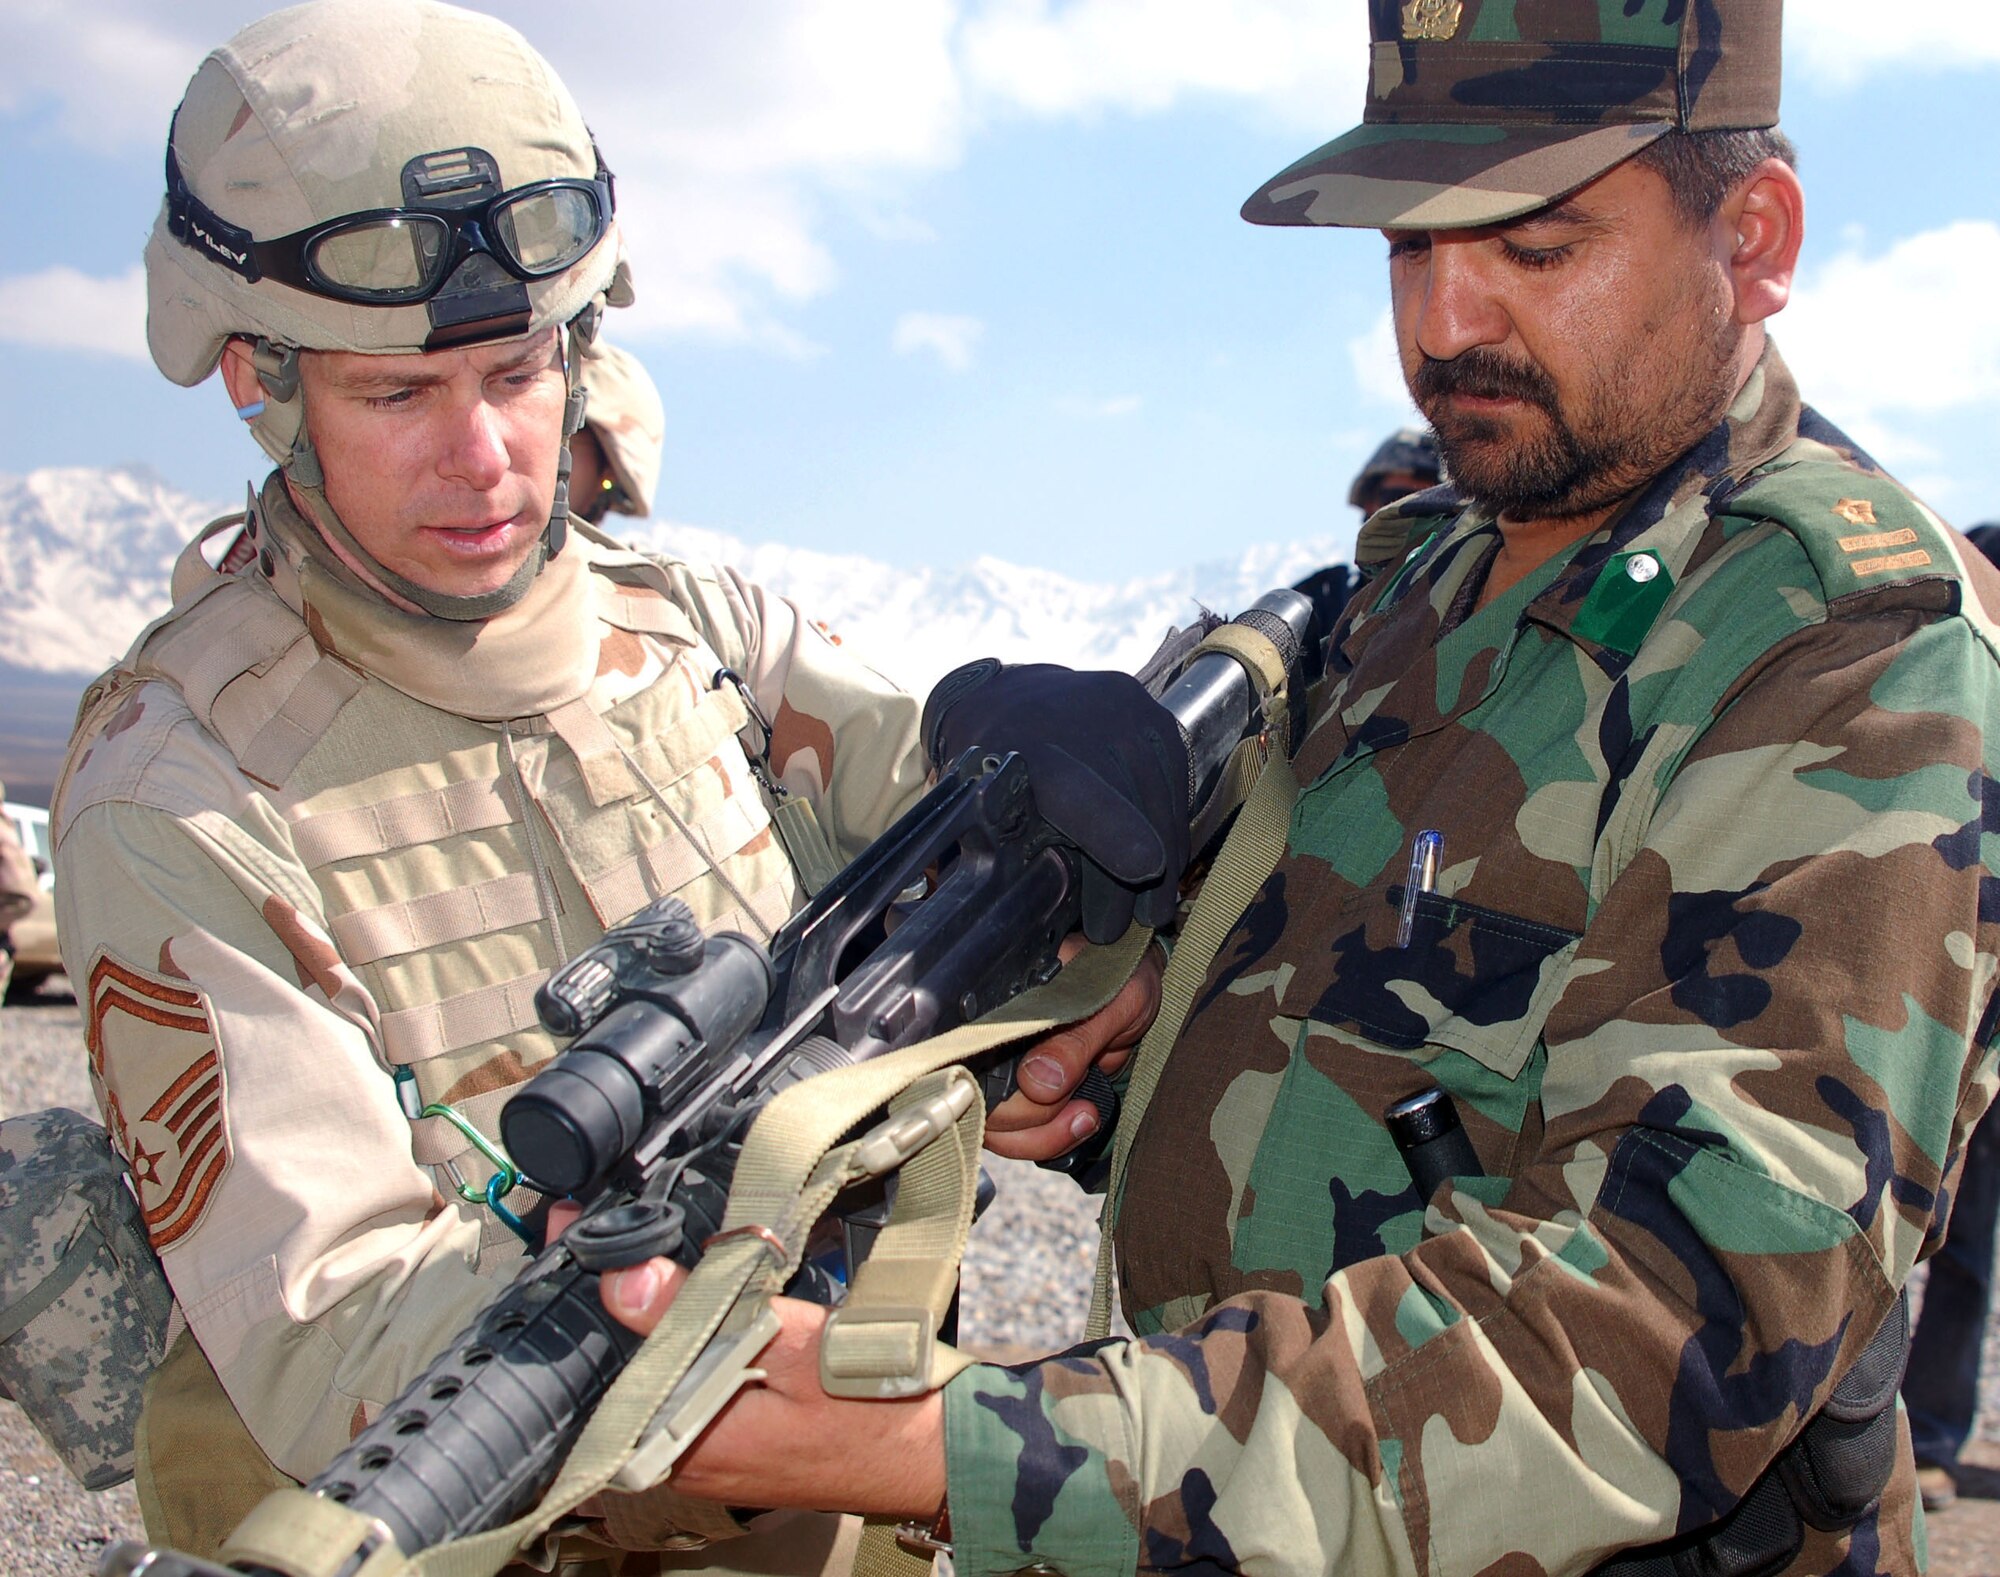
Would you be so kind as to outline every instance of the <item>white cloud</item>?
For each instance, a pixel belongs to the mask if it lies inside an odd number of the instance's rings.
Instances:
[[[146,297],[143,270],[136,265],[114,278],[96,278],[62,264],[30,274],[0,280],[0,342],[81,350],[141,360],[149,358],[145,335]]]
[[[1135,414],[1142,406],[1142,397],[1133,393],[1101,398],[1090,398],[1078,396],[1065,396],[1055,401],[1058,412],[1072,418],[1091,420],[1117,419]]]
[[[1361,107],[1366,67],[1364,20],[1359,7],[1327,4],[1325,0],[1068,0],[989,0],[963,29],[963,58],[968,81],[999,106],[1051,117],[1087,114],[1107,108],[1143,114],[1168,109],[1185,97],[1204,94],[1250,100],[1259,113],[1330,136],[1344,129]]]
[[[1331,134],[1361,100],[1360,13],[1319,0],[822,0],[658,0],[571,0],[559,22],[531,0],[484,0],[486,8],[525,31],[576,91],[615,172],[638,284],[638,304],[617,318],[614,332],[700,336],[757,343],[787,354],[813,353],[793,323],[799,308],[837,287],[841,271],[825,236],[836,213],[882,239],[917,245],[932,234],[909,200],[918,180],[957,164],[981,121],[1009,113],[1062,118],[1104,110],[1155,113],[1195,94],[1233,99],[1253,113]],[[157,158],[175,101],[206,51],[267,9],[265,0],[98,0],[83,11],[64,0],[0,0],[0,113],[42,116],[57,135],[98,152]]]
[[[906,356],[924,352],[933,353],[947,370],[963,373],[971,367],[975,350],[984,333],[984,324],[977,318],[965,315],[914,311],[902,314],[895,323],[891,337],[892,350]]]
[[[172,112],[190,75],[208,48],[258,13],[254,8],[205,0],[188,0],[170,9],[126,0],[107,0],[85,12],[63,0],[11,0],[0,7],[0,110],[15,114],[43,104],[53,106],[55,129],[72,142],[101,153],[148,146],[162,148]]]
[[[1828,87],[1844,89],[1881,70],[1951,71],[2000,67],[2000,8],[1982,0],[1941,5],[1907,5],[1894,8],[1893,20],[1886,20],[1882,0],[1810,0],[1810,6],[1794,4],[1786,32],[1787,75],[1799,74]]]
[[[1972,405],[2000,402],[2000,274],[2000,226],[1989,220],[1966,220],[1899,240],[1873,257],[1853,246],[1809,273],[1771,329],[1810,400],[1838,420],[1932,415]]]

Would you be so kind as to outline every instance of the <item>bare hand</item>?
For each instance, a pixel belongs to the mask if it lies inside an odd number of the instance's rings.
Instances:
[[[1100,1118],[1090,1101],[1072,1098],[1074,1090],[1094,1063],[1108,1075],[1120,1070],[1160,1009],[1162,968],[1160,953],[1149,945],[1131,979],[1107,1005],[1092,1016],[1053,1034],[1024,1053],[1017,1075],[1018,1091],[987,1115],[986,1147],[1003,1157],[1039,1161],[1064,1154],[1095,1133]],[[1064,943],[1062,956],[1066,962],[1081,946],[1081,938],[1073,937]]]
[[[737,1506],[804,1508],[925,1519],[943,1503],[946,1487],[941,1394],[898,1401],[862,1401],[829,1397],[818,1383],[820,1334],[829,1311],[818,1305],[780,1297],[771,1303],[784,1328],[756,1361],[767,1377],[739,1393],[675,1466],[670,1481],[684,1494]],[[634,1332],[651,1334],[686,1279],[686,1271],[662,1258],[604,1276],[600,1289],[607,1312]]]

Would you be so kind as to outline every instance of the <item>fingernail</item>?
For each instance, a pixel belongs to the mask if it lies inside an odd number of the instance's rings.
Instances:
[[[1099,1118],[1093,1110],[1079,1111],[1071,1120],[1070,1129],[1073,1138],[1080,1140],[1088,1137],[1099,1128]]]
[[[658,1297],[663,1287],[663,1272],[657,1263],[649,1261],[614,1273],[607,1288],[609,1300],[616,1314],[635,1317],[644,1314]]]
[[[1019,1082],[1025,1085],[1031,1083],[1051,1093],[1058,1091],[1063,1087],[1066,1077],[1066,1071],[1061,1061],[1046,1055],[1034,1055],[1025,1060],[1021,1068]]]

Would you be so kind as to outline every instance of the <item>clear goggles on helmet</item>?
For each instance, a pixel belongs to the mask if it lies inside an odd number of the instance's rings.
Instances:
[[[166,161],[169,230],[176,238],[252,283],[268,279],[335,300],[369,306],[423,304],[438,294],[462,263],[475,254],[488,255],[518,279],[529,281],[558,275],[589,253],[605,235],[615,210],[614,182],[600,159],[594,179],[559,178],[528,183],[463,207],[416,205],[358,212],[263,242],[219,217],[193,194],[182,177],[169,140]]]

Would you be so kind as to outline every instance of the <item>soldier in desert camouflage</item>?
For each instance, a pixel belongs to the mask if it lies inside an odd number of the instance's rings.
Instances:
[[[487,18],[423,0],[319,0],[256,22],[201,64],[170,130],[167,199],[146,252],[151,351],[166,376],[192,386],[221,367],[234,406],[278,466],[239,518],[254,562],[222,576],[191,545],[174,573],[174,606],[88,694],[54,806],[64,957],[85,1012],[94,1087],[185,1322],[147,1397],[137,1471],[149,1532],[193,1552],[209,1551],[271,1484],[310,1475],[386,1404],[523,1262],[506,1217],[532,1205],[489,1145],[500,1103],[554,1049],[531,1004],[547,973],[653,897],[678,893],[704,923],[768,937],[834,861],[877,836],[923,785],[915,703],[838,649],[792,606],[725,570],[633,554],[567,518],[563,442],[578,426],[599,317],[630,300],[608,174],[569,94],[517,33]],[[613,1499],[592,1531],[599,1545],[649,1543],[658,1515]],[[652,1572],[659,1558],[608,1554],[565,1570]],[[613,443],[626,492],[642,501],[652,481]]]
[[[572,514],[595,525],[611,512],[639,517],[651,515],[660,471],[664,436],[664,412],[658,390],[638,358],[599,335],[585,353],[580,381],[589,393],[584,426],[570,439],[571,467],[570,490]]]
[[[928,1399],[861,1405],[816,1393],[813,1310],[790,1305],[764,1388],[743,1395],[675,1474],[684,1489],[738,1503],[856,1504],[944,1521],[960,1577],[1036,1568],[1093,1577],[1147,1570],[1386,1573],[1913,1572],[1924,1557],[1908,1431],[1891,1405],[1904,1280],[1942,1236],[1968,1132],[1991,1096],[2000,933],[2000,582],[1971,549],[1802,400],[1763,324],[1785,305],[1803,238],[1803,194],[1778,122],[1779,0],[1372,0],[1367,123],[1278,175],[1245,205],[1252,221],[1382,229],[1404,370],[1458,488],[1405,502],[1397,551],[1338,626],[1260,884],[1209,965],[1141,1117],[1127,1107],[1110,1197],[1120,1298],[1136,1335],[1019,1367],[972,1366]],[[1386,1108],[1433,1087],[1452,1098],[1475,1155],[1425,1197],[1389,1134]],[[1859,1377],[1875,1411],[1831,1424],[1877,1473],[1801,1471],[1802,1424]],[[621,1274],[642,1329],[678,1281],[657,1265]],[[999,1140],[1015,1154],[1049,1154],[1071,1142],[1056,1124]],[[1103,1037],[1087,1022],[1065,1050],[1074,1076]]]

